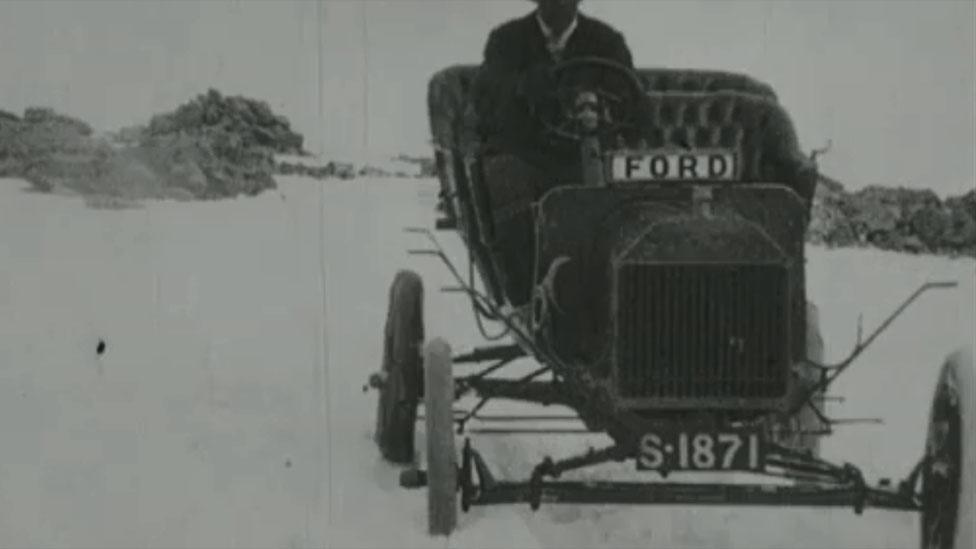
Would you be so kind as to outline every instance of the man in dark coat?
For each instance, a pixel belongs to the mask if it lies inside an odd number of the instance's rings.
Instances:
[[[529,113],[528,105],[554,90],[546,71],[559,61],[582,57],[598,57],[617,62],[629,68],[633,68],[632,56],[622,35],[607,24],[579,13],[579,0],[533,0],[539,7],[526,16],[504,23],[490,33],[484,52],[484,59],[474,83],[473,98],[483,133],[490,147],[500,152],[517,154],[540,168],[545,162],[538,154],[538,148],[544,144],[540,137],[541,128]]]
[[[530,113],[529,106],[555,89],[547,71],[559,61],[582,57],[600,57],[633,68],[632,55],[620,33],[604,23],[579,13],[579,0],[533,0],[538,8],[526,16],[502,24],[490,33],[484,52],[484,61],[474,82],[472,98],[485,145],[483,169],[494,221],[494,245],[507,295],[516,306],[527,303],[531,294],[534,223],[531,214],[531,204],[555,185],[578,182],[580,175],[580,161],[577,145],[570,143],[556,145],[545,140],[539,123]]]

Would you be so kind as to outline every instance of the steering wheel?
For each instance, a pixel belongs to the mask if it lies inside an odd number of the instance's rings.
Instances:
[[[550,79],[553,83],[552,89],[530,103],[530,111],[547,133],[573,141],[579,141],[588,136],[604,136],[625,127],[634,127],[633,120],[645,95],[644,85],[630,68],[611,60],[595,57],[582,57],[559,62],[549,70]]]

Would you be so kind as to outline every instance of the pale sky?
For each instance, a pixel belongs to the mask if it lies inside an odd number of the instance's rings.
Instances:
[[[317,5],[310,1],[70,1],[0,2],[0,108],[20,112],[26,105],[47,105],[85,119],[101,130],[146,121],[153,112],[168,110],[208,87],[265,99],[305,135],[309,149],[335,154],[362,154],[362,150],[424,153],[429,135],[425,98],[429,75],[450,64],[479,62],[488,30],[505,20],[533,9],[527,0],[351,0],[322,2],[322,51],[317,50]],[[824,170],[854,188],[873,183],[934,187],[940,194],[966,191],[976,183],[976,1],[810,0],[803,1],[584,0],[583,9],[623,31],[639,66],[693,67],[744,71],[772,84],[795,121],[805,151],[833,140],[833,150],[821,163]]]

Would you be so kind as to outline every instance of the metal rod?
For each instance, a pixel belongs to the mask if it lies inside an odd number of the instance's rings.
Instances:
[[[491,435],[524,434],[588,434],[593,432],[586,429],[578,428],[555,429],[541,428],[480,428],[480,427],[466,430],[470,433]]]
[[[479,410],[492,398],[493,398],[491,394],[482,398],[471,410],[468,414],[458,420],[458,433],[462,433],[467,422],[476,415]],[[538,369],[520,378],[513,383],[515,387],[528,382],[542,374],[550,370],[550,366],[543,366]]]
[[[545,365],[530,373],[516,380],[516,384],[520,384],[528,382],[552,369],[549,365]]]
[[[839,419],[832,419],[831,422],[838,425],[845,424],[863,424],[867,423],[872,424],[883,424],[884,420],[881,418],[841,418]]]
[[[533,421],[578,421],[580,417],[571,415],[554,416],[540,415],[478,415],[472,418],[483,421],[504,422]]]
[[[458,378],[457,382],[463,389],[462,394],[471,389],[471,382],[481,380],[493,373],[504,367],[512,362],[513,358],[503,358],[491,366],[475,374]]]
[[[824,414],[822,410],[815,405],[812,400],[807,400],[806,404],[814,413],[818,418],[819,420],[828,425],[832,424],[833,420],[829,418]]]
[[[471,418],[474,419],[491,422],[506,422],[529,421],[580,421],[579,417],[575,415],[560,415],[506,414],[492,414],[484,415],[478,414]],[[455,416],[465,416],[469,414],[471,410],[457,409],[453,410]]]
[[[486,396],[481,399],[466,415],[455,420],[458,424],[457,431],[459,434],[464,432],[465,425],[471,418],[475,416],[480,409],[491,399],[491,396]]]
[[[461,363],[482,362],[490,360],[497,360],[509,358],[513,359],[525,356],[525,351],[517,345],[507,345],[503,346],[496,346],[484,348],[476,348],[470,352],[465,354],[459,355],[453,359],[454,364]]]
[[[493,314],[484,316],[496,316],[505,326],[507,332],[515,333],[521,341],[532,348],[534,354],[541,356],[532,339],[520,330],[510,318],[505,316],[496,308],[492,306],[490,300],[467,283],[450,260],[432,232],[425,228],[409,227],[404,230],[409,233],[424,234],[434,248],[430,250],[421,250],[415,251],[422,255],[436,255],[448,269],[460,287],[462,287],[469,296],[475,308],[480,311],[487,311]]]
[[[868,347],[872,344],[874,340],[890,326],[897,317],[920,296],[927,291],[931,289],[944,289],[957,287],[959,283],[952,281],[943,281],[939,282],[928,282],[923,284],[914,292],[871,333],[866,340],[860,342],[856,345],[847,359],[836,365],[827,367],[832,370],[836,370],[830,379],[830,382],[842,373],[854,360],[858,356]]]
[[[693,484],[689,483],[548,481],[541,484],[541,501],[549,503],[648,505],[660,504],[705,505],[726,505],[730,504],[809,507],[856,507],[862,495],[857,490],[845,487],[832,488],[799,485],[793,486],[734,484]],[[472,501],[473,505],[528,503],[531,497],[530,488],[527,483],[499,482],[491,489],[483,491]],[[866,491],[864,499],[867,506],[900,511],[919,511],[920,507],[913,499],[893,492],[871,488]]]
[[[790,415],[795,413],[818,392],[825,390],[872,344],[875,339],[889,327],[898,316],[920,296],[927,291],[933,289],[944,289],[957,287],[958,283],[954,281],[941,281],[937,282],[925,282],[906,299],[870,334],[866,340],[860,341],[860,335],[857,343],[847,358],[835,365],[824,365],[811,362],[809,363],[831,372],[821,381],[809,388],[804,398],[789,410]]]

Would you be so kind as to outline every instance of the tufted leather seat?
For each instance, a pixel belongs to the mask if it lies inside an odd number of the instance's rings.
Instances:
[[[816,176],[814,167],[801,152],[793,125],[770,86],[746,75],[719,71],[662,69],[637,70],[648,89],[650,119],[643,127],[644,136],[650,147],[710,147],[733,148],[741,154],[743,182],[779,182],[791,184],[806,198],[811,199]],[[438,72],[430,80],[428,91],[428,107],[433,138],[437,148],[466,156],[477,149],[476,117],[467,99],[477,65],[456,65]]]
[[[770,85],[743,74],[721,71],[699,70],[681,70],[657,68],[655,69],[637,69],[638,75],[643,82],[647,91],[652,93],[671,92],[708,92],[733,91],[761,96],[769,99],[776,100],[777,96]]]
[[[427,103],[432,135],[437,148],[451,149],[458,146],[457,135],[465,111],[468,107],[468,98],[472,82],[476,71],[476,67],[470,66],[454,66],[442,70],[433,75],[428,83]]]
[[[478,65],[457,65],[439,71],[430,80],[428,90],[428,107],[434,140],[437,145],[448,148],[457,146],[465,131],[470,131],[474,126],[473,114],[468,109],[467,97],[478,69]],[[769,85],[747,75],[723,71],[649,68],[636,71],[649,93],[681,92],[709,92],[732,91],[761,96],[776,101],[776,94]]]
[[[775,101],[765,96],[728,91],[711,93],[649,93],[646,114],[648,118],[640,124],[642,136],[649,148],[702,149],[714,148],[731,149],[739,154],[740,169],[739,181],[761,183],[775,182],[788,184],[807,200],[811,200],[816,180],[816,166],[801,152],[793,124],[785,110]]]

